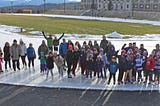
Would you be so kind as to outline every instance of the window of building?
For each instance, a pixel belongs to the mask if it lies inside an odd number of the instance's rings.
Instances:
[[[129,4],[127,4],[127,8],[129,8]]]
[[[138,4],[134,4],[134,8],[138,8]]]
[[[146,9],[150,9],[150,4],[146,4],[145,7]]]
[[[140,4],[139,6],[140,8],[144,8],[144,4]]]
[[[154,9],[158,9],[158,4],[154,4],[153,7]]]

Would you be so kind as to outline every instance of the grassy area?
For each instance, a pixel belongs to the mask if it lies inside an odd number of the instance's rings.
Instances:
[[[32,28],[35,30],[40,30],[38,31],[44,30],[45,32],[54,33],[68,33],[87,34],[95,34],[99,35],[111,33],[111,32],[116,31],[122,34],[135,35],[153,34],[157,34],[160,33],[160,27],[158,26],[149,25],[145,24],[136,24],[126,23],[114,22],[98,21],[80,20],[69,19],[57,18],[38,17],[24,16],[20,16],[4,15],[0,15],[0,24],[15,26],[17,26],[25,28]]]

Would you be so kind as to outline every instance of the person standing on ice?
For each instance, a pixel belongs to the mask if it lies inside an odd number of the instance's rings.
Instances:
[[[21,54],[21,58],[23,66],[23,67],[26,71],[27,67],[27,65],[26,61],[25,57],[26,59],[27,49],[25,44],[22,40],[21,38],[20,42]]]
[[[59,74],[59,78],[62,77],[63,79],[63,73],[64,67],[63,69],[64,65],[64,60],[62,56],[58,54],[56,53],[58,52],[54,52],[54,57],[53,55],[54,59],[54,60],[58,69]]]
[[[126,55],[126,51],[125,50],[121,50],[121,55],[117,55],[118,59],[119,67],[118,79],[118,83],[119,85],[124,83],[123,82],[122,79],[123,81],[124,72],[128,71],[127,70],[127,64]]]
[[[75,77],[75,70],[76,70],[79,59],[80,53],[80,49],[79,51],[78,46],[74,46],[73,55],[73,64],[72,62],[73,66],[72,69],[72,73]]]
[[[48,76],[49,72],[50,71],[52,78],[53,81],[53,72],[54,64],[54,60],[52,52],[49,52],[49,54],[46,60],[47,72],[46,76],[46,80],[48,80]]]
[[[146,61],[146,65],[145,68],[146,66],[146,71],[145,82],[143,83],[147,83],[148,77],[149,75],[149,83],[147,84],[151,84],[153,81],[153,79],[152,78],[155,65],[155,59],[154,61],[153,56],[154,55],[150,54]]]
[[[32,65],[33,71],[35,71],[34,66],[34,59],[36,58],[36,54],[34,49],[32,43],[30,43],[28,48],[27,49],[27,55],[29,63],[28,61],[29,72],[30,70],[30,65],[32,61]]]
[[[46,58],[44,57],[47,57],[48,53],[48,48],[44,40],[43,40],[41,45],[39,46],[38,50],[38,54],[39,58],[38,58],[40,61],[40,66],[41,72],[40,70],[41,74],[45,69],[46,71]]]
[[[41,52],[44,52],[44,55],[47,55],[48,53],[48,48],[44,40],[43,40],[41,45],[39,46],[38,51],[39,59],[41,55]]]
[[[3,72],[2,67],[3,59],[3,55],[1,47],[0,50],[0,72]]]
[[[68,69],[67,74],[68,72],[68,78],[72,78],[70,71],[71,73],[71,68],[73,61],[73,46],[70,44],[69,46],[68,44],[68,48],[66,56],[66,60]]]
[[[108,83],[109,86],[112,76],[113,78],[113,82],[114,80],[113,84],[115,85],[116,81],[116,73],[118,69],[118,64],[115,56],[112,56],[111,61],[109,64],[109,65],[108,69],[110,73]]]
[[[105,53],[108,51],[108,40],[106,40],[106,36],[104,35],[103,34],[102,39],[100,43],[100,48],[104,48],[103,49]]]
[[[59,48],[59,53],[64,59],[64,66],[67,66],[65,64],[66,56],[68,48],[68,44],[64,38],[63,41],[60,45]]]
[[[14,71],[16,71],[16,64],[19,71],[20,70],[20,66],[19,59],[21,55],[21,49],[19,45],[17,44],[17,40],[14,40],[12,45],[11,48],[10,55],[11,53],[12,62]]]
[[[54,51],[58,51],[59,41],[64,35],[64,33],[59,37],[61,38],[57,38],[56,35],[54,39],[53,40],[52,35],[49,35],[49,37],[46,36],[43,30],[42,33],[44,37],[47,41],[47,45],[49,49],[49,50],[53,52],[53,47],[51,46],[54,46]]]
[[[9,71],[7,69],[7,63],[9,63],[9,67],[11,70],[11,60],[10,62],[11,58],[10,51],[11,47],[10,49],[10,44],[7,42],[6,41],[4,48],[3,49],[4,55],[5,67],[5,71]]]

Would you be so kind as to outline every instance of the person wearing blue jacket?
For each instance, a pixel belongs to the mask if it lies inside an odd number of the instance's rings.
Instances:
[[[63,41],[60,45],[59,48],[59,53],[64,59],[64,66],[67,66],[65,64],[66,56],[68,48],[68,44],[64,38]]]
[[[28,62],[29,72],[30,70],[30,65],[32,61],[33,72],[34,70],[35,72],[34,65],[34,59],[36,58],[36,54],[34,49],[32,43],[30,43],[28,48],[27,49],[27,56],[29,63]]]
[[[110,73],[108,84],[110,84],[110,82],[113,75],[114,84],[113,82],[114,86],[115,84],[116,78],[115,78],[117,70],[118,70],[118,64],[116,60],[116,57],[114,56],[113,55],[110,63],[108,69]]]

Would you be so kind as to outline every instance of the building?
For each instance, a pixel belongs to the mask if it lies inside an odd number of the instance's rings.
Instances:
[[[94,9],[97,10],[107,10],[122,11],[150,11],[155,12],[160,11],[160,0],[81,0],[81,7],[86,10]]]
[[[135,11],[146,11],[159,12],[160,10],[160,0],[133,0],[134,2],[133,3],[133,7]]]
[[[104,10],[113,10],[122,11],[120,10],[124,11],[124,10],[128,11],[132,10],[132,0],[81,0],[81,7],[84,9],[88,10],[91,9],[102,10],[106,9]]]

